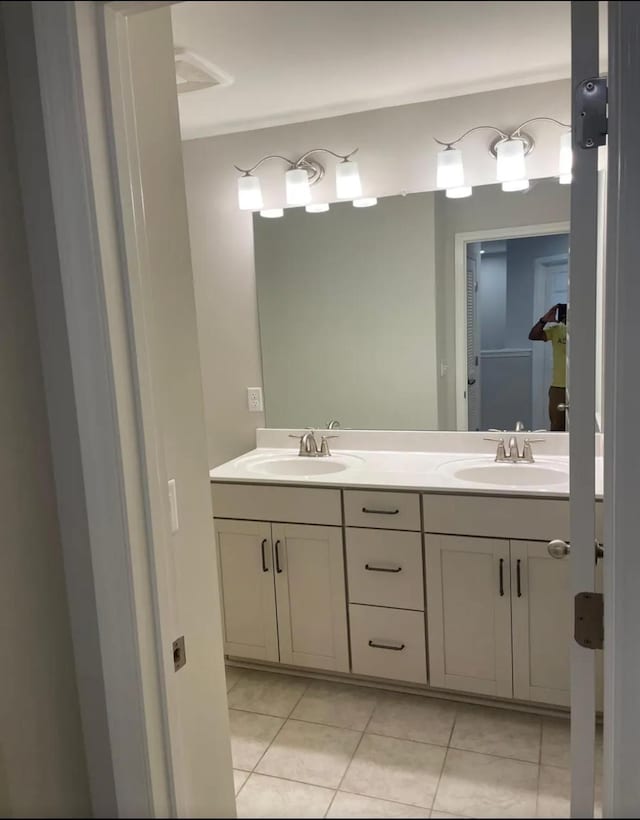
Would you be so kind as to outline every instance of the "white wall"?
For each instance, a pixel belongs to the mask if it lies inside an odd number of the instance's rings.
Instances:
[[[533,116],[546,115],[565,121],[570,117],[570,84],[566,80],[412,105],[401,106],[292,125],[185,142],[183,146],[200,341],[202,353],[210,462],[212,466],[254,446],[254,429],[264,422],[260,414],[249,414],[246,405],[246,387],[261,384],[253,255],[252,216],[237,209],[235,164],[249,166],[264,155],[275,152],[294,156],[319,145],[345,152],[359,146],[359,160],[365,195],[381,196],[435,189],[435,144],[432,137],[453,138],[474,125],[489,122],[508,129]],[[559,132],[554,126],[534,124],[531,128],[537,147],[527,160],[531,178],[551,176],[556,172]],[[477,133],[468,138],[463,148],[469,182],[476,185],[488,184],[495,180],[495,162],[487,151],[487,134]],[[266,207],[283,204],[282,168],[275,163],[261,168]],[[452,355],[440,405],[441,421],[455,423],[454,400],[455,371]],[[444,283],[438,296],[438,314],[446,306],[448,317],[453,315],[453,247],[449,269],[450,283]],[[333,200],[333,160],[327,160],[328,174],[313,192],[315,197]],[[449,320],[446,327],[438,329],[439,339],[453,351],[453,323]],[[503,211],[507,220],[514,201],[505,196]],[[476,213],[477,228],[490,217]]]
[[[256,269],[267,425],[281,428],[323,426],[331,419],[338,419],[343,427],[359,429],[435,429],[438,423],[435,314],[434,194],[425,193],[381,199],[376,207],[359,209],[348,203],[335,204],[328,213],[308,214],[302,209],[288,209],[282,219],[255,218]]]
[[[0,341],[0,509],[2,520],[2,569],[0,573],[0,655],[4,661],[0,683],[0,815],[13,817],[88,816],[91,811],[65,580],[38,331],[17,166],[5,47],[4,18],[7,4],[3,4],[0,26]],[[47,208],[46,188],[43,184],[41,208]]]

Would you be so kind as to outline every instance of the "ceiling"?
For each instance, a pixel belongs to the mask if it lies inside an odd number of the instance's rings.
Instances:
[[[182,134],[185,140],[410,103],[570,77],[570,2],[416,2],[348,2],[326,1],[233,2],[182,2],[172,7],[175,46],[187,49],[231,77],[232,82],[179,95]]]

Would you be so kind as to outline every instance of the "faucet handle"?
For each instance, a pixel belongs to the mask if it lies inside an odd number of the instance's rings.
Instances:
[[[321,438],[321,442],[319,454],[322,456],[330,456],[331,454],[328,443],[328,440],[331,439],[339,438],[339,435],[331,435],[325,436],[324,434]]]
[[[504,443],[504,437],[496,438],[498,437],[483,437],[483,440],[487,441],[496,442],[500,442]],[[499,432],[501,431],[497,431],[495,432]]]

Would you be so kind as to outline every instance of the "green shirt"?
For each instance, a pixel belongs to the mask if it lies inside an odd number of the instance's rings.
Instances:
[[[566,388],[566,359],[567,329],[565,324],[558,324],[546,328],[544,332],[547,341],[551,341],[553,349],[553,363],[552,386],[557,387]]]

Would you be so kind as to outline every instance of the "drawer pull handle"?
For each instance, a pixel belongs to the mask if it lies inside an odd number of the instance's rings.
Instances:
[[[395,515],[399,514],[400,510],[399,509],[391,510],[380,510],[370,509],[362,506],[362,512],[367,514],[390,515]]]
[[[402,566],[393,567],[371,566],[369,563],[365,564],[365,568],[367,571],[384,572],[397,573],[402,571]]]
[[[265,553],[265,548],[268,542],[268,539],[263,539],[261,545],[262,568],[263,572],[268,572],[268,567],[266,562]]]
[[[369,647],[397,651],[401,651],[407,646],[403,643],[398,645],[394,645],[385,643],[380,643],[369,639],[368,643]]]
[[[521,559],[517,559],[516,567],[517,583],[517,596],[518,598],[522,597],[521,580]]]
[[[504,559],[500,557],[499,562],[499,593],[501,597],[504,597],[505,592],[504,591]]]
[[[275,548],[276,568],[276,572],[280,575],[283,571],[280,564],[280,555],[279,550],[280,544],[280,540],[275,541]]]

